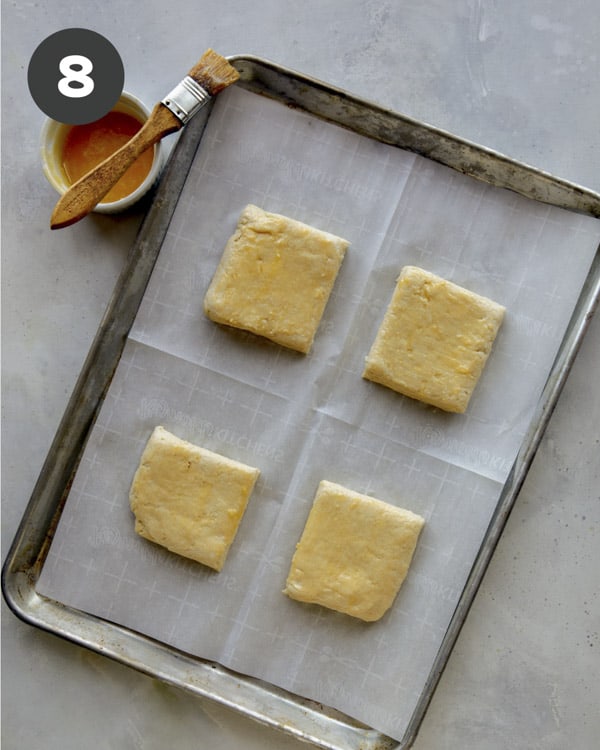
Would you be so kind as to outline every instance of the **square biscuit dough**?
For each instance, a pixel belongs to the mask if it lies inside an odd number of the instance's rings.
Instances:
[[[218,571],[222,568],[259,474],[259,470],[207,450],[179,438],[158,425],[154,430],[145,447],[130,490],[130,506],[135,516],[135,531],[144,538],[163,546],[175,553],[203,564]]]
[[[391,606],[407,574],[424,520],[416,514],[328,481],[321,481],[314,502],[292,560],[284,591],[289,597],[301,602],[315,603],[366,621],[378,621]]]
[[[304,353],[309,352],[349,242],[341,238],[281,215],[267,212],[253,205],[247,205],[242,212],[236,230],[227,243],[219,264],[204,299],[204,313],[215,322],[250,331],[291,349]]]
[[[495,338],[504,317],[505,308],[495,302],[414,266],[407,266],[402,269],[392,298],[365,363],[363,377],[392,389],[402,394],[450,412],[464,413],[490,353]]]

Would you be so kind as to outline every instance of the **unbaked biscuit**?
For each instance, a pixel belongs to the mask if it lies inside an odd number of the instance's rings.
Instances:
[[[303,532],[295,551],[284,591],[290,598],[307,603],[315,603],[366,621],[377,621],[391,606],[407,574],[424,520],[416,514],[328,481],[321,481]]]
[[[286,347],[305,353],[309,352],[345,253],[349,244],[346,240],[284,216],[268,212],[249,204],[241,213],[236,230],[227,243],[213,279],[204,298],[204,313],[215,322],[250,331]]]
[[[393,296],[366,360],[363,377],[388,387],[402,394],[451,412],[464,413],[481,374],[504,316],[505,308],[495,302],[414,266],[407,266],[401,270]]]
[[[259,470],[207,450],[179,438],[158,425],[154,430],[144,450],[130,490],[130,506],[135,516],[135,531],[143,537],[187,558],[197,561],[218,571],[222,568],[258,476]]]

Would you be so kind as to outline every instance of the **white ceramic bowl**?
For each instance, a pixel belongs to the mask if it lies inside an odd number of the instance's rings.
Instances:
[[[62,165],[62,153],[66,137],[72,126],[48,118],[43,125],[41,136],[41,155],[44,174],[50,183],[60,194],[64,194],[70,185]],[[101,202],[94,208],[94,212],[107,214],[121,212],[136,203],[152,186],[159,175],[163,165],[164,157],[164,146],[160,140],[154,147],[154,157],[150,171],[145,179],[136,190],[119,200],[112,202]],[[150,111],[136,96],[124,91],[112,110],[129,114],[143,123],[148,119]]]

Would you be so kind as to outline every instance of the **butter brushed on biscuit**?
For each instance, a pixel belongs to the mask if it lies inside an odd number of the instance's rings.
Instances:
[[[204,299],[204,313],[215,322],[250,331],[286,347],[305,353],[309,352],[349,242],[343,239],[281,215],[267,212],[253,205],[248,205],[241,213],[236,230],[227,243],[219,264]]]
[[[407,574],[424,520],[416,514],[328,481],[322,481],[319,486],[302,535],[294,553],[284,592],[291,598],[302,602],[318,604],[366,621],[378,621],[391,606]]]
[[[154,430],[144,450],[130,490],[130,506],[135,516],[135,530],[141,536],[178,554],[206,565],[218,571],[222,568],[259,474],[259,470],[207,450],[179,438],[158,425]]]
[[[406,266],[401,272],[392,298],[365,363],[363,377],[388,387],[402,394],[451,412],[464,413],[489,355],[495,338],[504,317],[505,308],[497,303],[414,266]]]

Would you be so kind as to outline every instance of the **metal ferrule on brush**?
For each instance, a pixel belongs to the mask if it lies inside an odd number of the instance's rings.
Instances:
[[[192,78],[187,76],[160,102],[164,105],[176,115],[181,121],[185,125],[202,106],[207,103],[210,98],[210,94]]]

